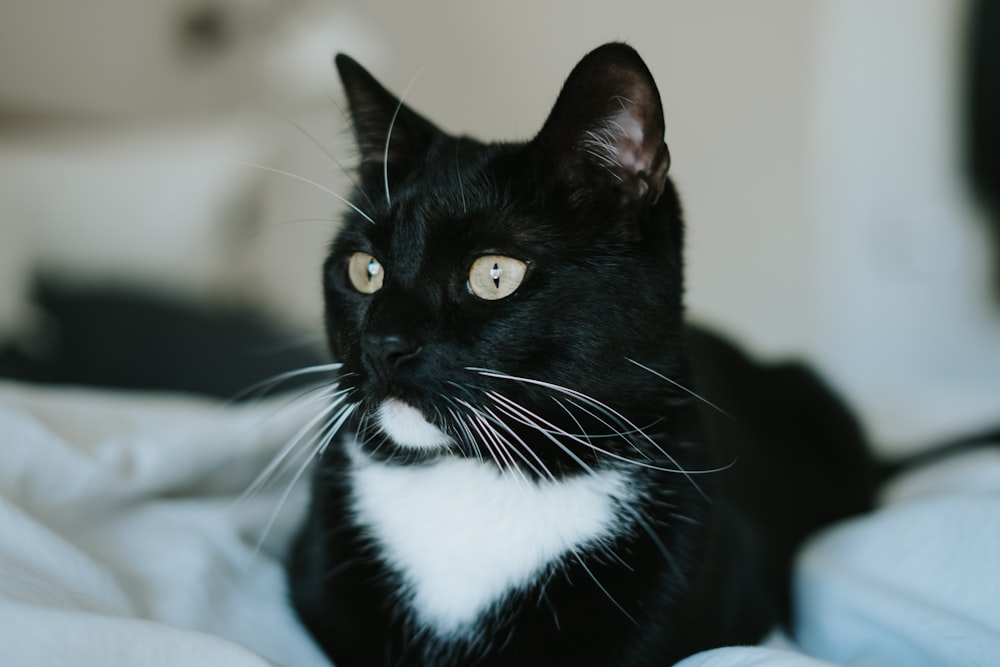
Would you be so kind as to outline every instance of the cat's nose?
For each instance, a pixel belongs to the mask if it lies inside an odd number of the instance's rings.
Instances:
[[[420,351],[421,347],[416,341],[406,336],[369,334],[365,336],[362,342],[362,349],[369,362],[381,376],[385,379],[405,363],[417,356]]]

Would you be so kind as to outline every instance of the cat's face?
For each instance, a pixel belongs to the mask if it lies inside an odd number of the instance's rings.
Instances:
[[[445,134],[394,98],[352,60],[338,57],[338,65],[348,96],[362,160],[353,211],[335,240],[325,268],[327,327],[332,354],[343,363],[341,383],[360,406],[362,438],[376,455],[411,459],[444,454],[475,456],[542,474],[581,470],[606,460],[592,444],[597,436],[648,426],[659,414],[671,387],[637,363],[673,377],[684,369],[678,350],[681,321],[680,219],[676,196],[666,174],[668,162],[659,97],[648,71],[631,48],[610,44],[591,53],[573,71],[541,132],[527,144],[486,144]]]

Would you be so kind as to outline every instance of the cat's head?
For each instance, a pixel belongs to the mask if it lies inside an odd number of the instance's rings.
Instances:
[[[570,74],[542,130],[528,143],[486,143],[445,133],[388,92],[357,63],[342,55],[336,61],[347,95],[361,162],[353,203],[325,265],[326,327],[333,356],[343,363],[341,383],[360,406],[362,437],[372,453],[409,460],[445,454],[476,456],[540,473],[572,471],[612,461],[593,446],[609,433],[634,431],[660,418],[674,388],[650,370],[672,377],[685,372],[679,342],[682,318],[681,218],[676,194],[667,174],[669,164],[661,101],[649,71],[633,48],[611,43],[588,54]]]

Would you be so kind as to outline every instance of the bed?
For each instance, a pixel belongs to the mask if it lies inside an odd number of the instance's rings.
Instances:
[[[281,558],[304,506],[305,483],[288,490],[287,478],[246,493],[259,473],[308,419],[310,405],[283,396],[241,405],[168,394],[51,387],[5,382],[0,384],[0,657],[2,665],[90,665],[136,667],[175,665],[319,667],[328,663],[296,621],[286,601]],[[830,529],[807,544],[796,568],[797,625],[793,637],[778,633],[760,646],[723,648],[687,658],[683,667],[996,665],[1000,657],[1000,449],[985,448],[908,474],[888,487],[879,510]]]

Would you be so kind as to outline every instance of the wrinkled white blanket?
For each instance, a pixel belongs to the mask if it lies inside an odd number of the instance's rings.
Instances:
[[[0,383],[0,666],[68,665],[105,667],[327,665],[287,606],[280,557],[302,511],[305,485],[300,483],[260,542],[287,485],[277,484],[237,503],[241,493],[304,422],[305,414],[273,401],[249,407],[234,407],[201,400]],[[885,508],[833,529],[812,542],[799,560],[797,575],[798,621],[794,644],[725,648],[690,657],[683,667],[951,666],[1000,664],[1000,452],[984,451],[909,477],[896,486]]]

